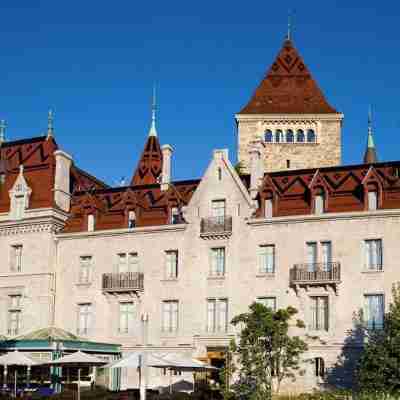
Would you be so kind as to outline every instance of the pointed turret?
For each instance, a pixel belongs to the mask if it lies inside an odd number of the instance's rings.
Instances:
[[[367,164],[372,164],[378,162],[377,154],[373,138],[372,121],[372,112],[370,107],[368,115],[368,131],[367,146],[366,150],[364,154],[364,163]]]
[[[54,118],[53,111],[50,109],[49,108],[48,115],[48,124],[47,135],[47,139],[53,137],[54,133]]]
[[[162,153],[156,130],[156,102],[155,87],[153,90],[152,113],[152,118],[147,140],[136,169],[131,181],[131,185],[143,185],[160,183],[160,179],[162,171]]]
[[[285,114],[289,113],[296,114],[316,114],[337,113],[337,111],[328,103],[319,87],[311,75],[302,58],[294,46],[290,36],[290,21],[288,27],[288,34],[278,55],[265,77],[258,87],[247,105],[241,110],[239,114]]]

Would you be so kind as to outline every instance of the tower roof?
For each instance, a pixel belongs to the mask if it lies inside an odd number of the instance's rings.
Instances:
[[[364,154],[364,163],[366,164],[370,164],[377,163],[378,161],[377,154],[375,146],[373,137],[372,122],[372,113],[370,108],[368,116],[368,131],[367,146],[366,150]]]
[[[311,114],[332,113],[338,112],[328,103],[297,50],[290,39],[286,39],[277,57],[264,78],[254,93],[247,105],[241,110],[239,114],[262,114],[287,113],[300,114],[307,113]]]
[[[162,171],[162,154],[159,141],[157,136],[153,135],[149,135],[146,142],[144,149],[142,153],[133,177],[132,176],[131,185],[140,185],[153,184],[157,183]]]

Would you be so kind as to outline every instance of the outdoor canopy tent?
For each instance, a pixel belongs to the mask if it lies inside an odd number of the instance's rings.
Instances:
[[[8,366],[27,366],[27,383],[29,387],[29,382],[30,368],[35,365],[37,365],[37,363],[25,355],[20,352],[15,350],[16,351],[6,353],[0,357],[0,365],[4,365],[4,381],[3,385],[6,389],[7,383],[6,385],[8,370]],[[15,370],[14,391],[16,397],[17,374],[17,370]]]
[[[80,376],[81,368],[87,366],[100,366],[105,364],[105,361],[97,357],[78,351],[79,352],[72,353],[55,360],[43,364],[53,366],[61,366],[74,367],[78,368],[78,394],[77,398],[80,399]]]

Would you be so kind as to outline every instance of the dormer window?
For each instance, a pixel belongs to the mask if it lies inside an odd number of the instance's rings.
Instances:
[[[128,228],[131,229],[136,227],[136,216],[135,211],[130,210],[128,214]]]
[[[29,199],[32,192],[31,188],[28,185],[24,177],[24,168],[21,164],[19,174],[12,189],[9,192],[11,203],[10,210],[11,218],[17,220],[23,219],[25,215],[25,211],[29,206]]]
[[[371,211],[377,210],[378,206],[378,199],[377,192],[375,191],[368,191],[368,210]]]
[[[88,226],[87,228],[89,232],[93,232],[94,230],[95,223],[95,219],[93,214],[89,214],[87,220]]]
[[[324,213],[325,203],[324,195],[322,194],[317,194],[314,199],[314,211],[315,215],[320,215]]]
[[[267,199],[265,200],[265,204],[264,217],[267,218],[272,218],[273,214],[273,206],[272,199]]]
[[[170,223],[173,224],[179,224],[181,222],[179,209],[176,207],[172,207],[171,210]]]

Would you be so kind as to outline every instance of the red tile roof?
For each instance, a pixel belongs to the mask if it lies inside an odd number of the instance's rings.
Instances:
[[[338,113],[327,101],[292,42],[291,40],[286,40],[275,61],[267,72],[266,76],[260,84],[246,106],[241,110],[239,114],[301,113],[317,114],[326,113]]]

